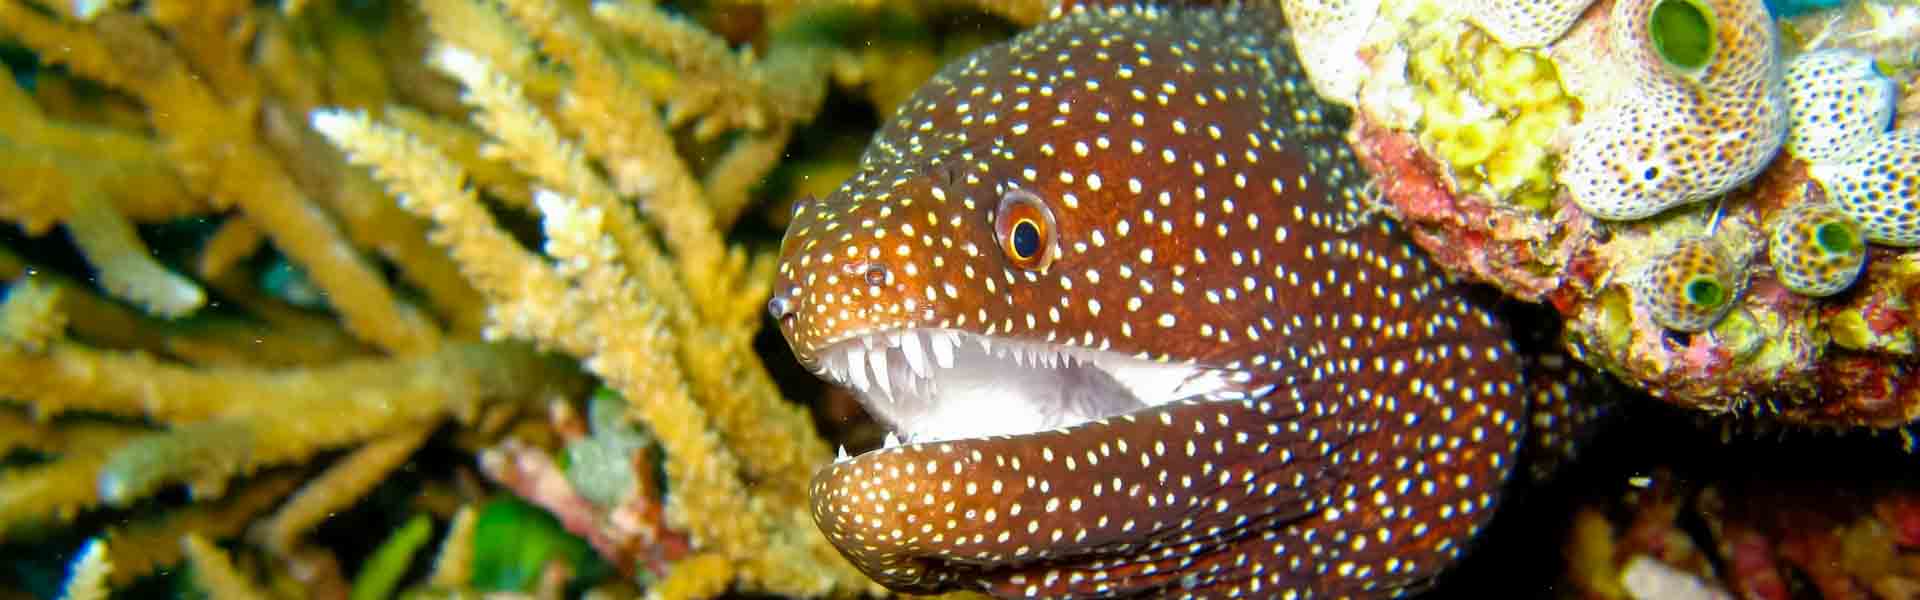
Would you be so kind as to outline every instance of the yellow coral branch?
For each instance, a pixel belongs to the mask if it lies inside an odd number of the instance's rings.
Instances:
[[[703,182],[716,226],[724,230],[732,227],[746,211],[753,201],[751,193],[780,162],[791,136],[790,128],[783,128],[767,134],[747,136],[734,142],[714,163]]]
[[[194,185],[208,190],[217,199],[238,204],[287,255],[299,261],[344,317],[350,331],[395,353],[423,352],[438,343],[439,333],[423,315],[398,301],[378,273],[347,242],[325,214],[316,209],[249,129],[250,119],[234,118],[235,107],[222,102],[139,18],[115,13],[101,17],[91,27],[53,22],[17,0],[0,0],[0,24],[25,44],[81,73],[136,96],[147,106],[153,126],[174,141],[173,151]]]
[[[477,513],[471,505],[462,505],[455,515],[440,545],[430,576],[431,584],[442,587],[455,588],[467,585],[471,579],[472,556],[474,551],[474,536]]]
[[[28,222],[29,226],[46,223],[54,214],[63,219],[74,241],[99,272],[101,283],[109,292],[143,306],[155,314],[172,317],[182,316],[201,307],[206,295],[195,283],[166,269],[155,260],[126,217],[96,185],[98,167],[40,149],[20,147],[0,137],[0,175],[8,183],[0,184],[1,212]]]
[[[110,579],[116,585],[124,585],[162,568],[176,564],[184,557],[178,540],[189,534],[196,534],[211,540],[223,540],[238,534],[253,517],[269,508],[288,493],[299,480],[289,476],[270,476],[249,483],[240,491],[219,501],[201,502],[156,519],[136,521],[126,525],[109,528],[103,537],[108,541],[112,562],[117,566]]]
[[[495,8],[496,2],[478,0],[420,0],[419,7],[428,17],[428,26],[441,42],[464,48],[479,55],[502,72],[522,84],[533,97],[552,99],[565,84],[560,75],[543,63],[526,33],[513,26],[509,19]]]
[[[105,448],[68,453],[54,462],[0,471],[0,540],[24,526],[39,522],[63,522],[71,520],[80,510],[97,505],[100,501],[95,476],[108,457]]]
[[[208,212],[207,203],[189,193],[162,152],[153,142],[133,132],[96,124],[66,122],[49,118],[11,78],[0,79],[0,183],[0,210],[28,231],[37,233],[66,218],[71,206],[59,196],[32,197],[19,191],[54,187],[43,183],[27,184],[51,178],[64,182],[59,188],[94,187],[110,196],[118,210],[134,220],[155,221]]]
[[[449,250],[471,283],[490,300],[493,334],[535,340],[550,346],[569,347],[586,343],[583,321],[593,308],[571,299],[565,283],[539,258],[521,246],[501,228],[464,183],[462,170],[437,150],[393,127],[373,124],[363,112],[320,111],[311,116],[315,128],[345,150],[355,163],[371,167],[405,208],[436,223],[431,239]]]
[[[306,127],[304,113],[291,114],[281,110],[268,110],[263,118],[263,139],[285,159],[294,180],[329,207],[358,247],[370,249],[398,268],[400,276],[422,291],[453,332],[472,337],[477,335],[483,321],[483,306],[477,293],[468,285],[447,253],[427,242],[425,223],[393,205],[365,175],[350,167],[326,141]]]
[[[368,443],[329,467],[326,472],[308,482],[272,515],[255,525],[252,536],[270,549],[282,553],[289,552],[297,546],[302,536],[320,522],[355,502],[407,460],[425,441],[432,428],[422,426],[398,432]]]
[[[687,400],[669,343],[660,338],[659,316],[637,312],[637,298],[612,296],[600,298],[574,297],[561,275],[500,235],[469,190],[461,187],[458,170],[436,157],[439,153],[389,126],[372,125],[362,114],[317,113],[316,126],[349,151],[356,161],[374,165],[411,209],[439,220],[442,242],[450,245],[456,257],[506,256],[523,265],[513,273],[516,287],[499,287],[498,263],[463,261],[478,287],[493,299],[495,318],[520,335],[540,339],[578,355],[591,357],[588,367],[608,378],[648,414],[647,422],[659,433],[668,452],[670,477],[686,486],[685,495],[719,503],[738,502],[746,496],[740,482],[731,474],[729,453],[710,438],[701,409]],[[733,511],[717,511],[712,519],[687,522],[704,543],[736,544],[728,554],[740,557],[758,550],[756,530],[733,525],[749,513],[744,506],[729,506]],[[626,290],[624,281],[584,286],[612,295]],[[602,343],[599,335],[620,335],[621,344]],[[614,259],[618,250],[609,248],[593,255]],[[554,299],[547,304],[525,302],[528,297]],[[619,300],[587,310],[594,300]],[[579,313],[566,309],[580,303]],[[565,247],[570,237],[555,241]],[[703,507],[681,505],[692,511]],[[657,370],[641,370],[642,364]]]
[[[107,582],[114,569],[104,540],[93,538],[85,545],[79,555],[72,563],[69,576],[60,597],[61,600],[107,600],[111,594]]]
[[[573,147],[563,142],[503,77],[489,75],[487,65],[463,53],[442,52],[440,60],[467,84],[472,101],[484,108],[482,121],[508,151],[531,160],[565,158],[567,165],[529,168],[536,175],[608,215],[607,226],[648,297],[662,306],[683,338],[701,342],[678,346],[690,377],[730,444],[741,452],[749,474],[784,502],[802,502],[811,470],[829,457],[826,447],[811,430],[811,423],[802,410],[783,400],[757,361],[726,357],[752,356],[751,335],[759,320],[758,299],[767,279],[748,280],[744,255],[726,249],[710,207],[653,111],[635,109],[651,102],[621,79],[617,62],[574,17],[557,6],[513,0],[506,7],[548,51],[573,68],[574,77],[561,113],[580,131],[587,148],[606,163],[624,193],[640,194],[644,211],[660,227],[675,256],[678,278],[663,266],[657,252],[632,229],[625,205],[613,201]],[[798,451],[789,446],[763,443],[770,439],[790,441]],[[513,124],[503,122],[511,114],[521,117]]]
[[[520,348],[470,344],[454,345],[432,354],[399,361],[357,360],[307,369],[269,370],[241,367],[194,368],[168,363],[137,353],[105,352],[70,343],[58,343],[43,353],[31,353],[0,343],[0,396],[22,400],[45,415],[84,410],[180,423],[232,417],[277,416],[301,408],[358,406],[390,414],[430,414],[455,405],[477,405],[483,400],[531,395],[549,384],[579,385],[562,367]],[[429,401],[431,406],[385,406],[405,402]],[[269,399],[273,402],[232,402],[233,398]]]
[[[316,128],[347,149],[356,162],[372,165],[407,207],[438,222],[437,239],[450,249],[495,308],[493,318],[503,331],[529,337],[587,358],[587,366],[627,396],[635,411],[663,441],[671,481],[670,520],[693,535],[697,544],[753,567],[741,573],[762,588],[812,595],[838,582],[849,585],[860,579],[814,535],[803,511],[761,511],[752,500],[760,491],[745,487],[737,474],[742,467],[710,429],[704,411],[687,392],[675,349],[689,345],[674,338],[657,291],[640,283],[648,279],[627,274],[627,263],[660,269],[661,261],[626,256],[611,226],[637,227],[637,223],[615,224],[604,209],[553,193],[537,193],[546,224],[550,250],[565,270],[557,272],[504,236],[462,182],[460,170],[434,150],[393,127],[373,124],[360,113],[322,112],[315,115]],[[801,430],[792,438],[763,438],[733,445],[777,447],[783,442],[821,444],[811,431]],[[768,535],[768,531],[805,531],[801,540]],[[796,507],[791,497],[778,496],[771,506]]]
[[[46,270],[36,270],[35,283],[59,289],[58,313],[63,314],[74,338],[97,345],[174,357],[206,365],[288,366],[298,364],[335,362],[345,357],[367,352],[335,327],[307,320],[267,329],[256,322],[222,318],[203,318],[189,324],[156,320],[95,294],[89,287]],[[26,273],[27,265],[0,249],[0,279],[17,278]]]
[[[214,545],[197,532],[190,532],[181,539],[180,545],[193,567],[193,581],[211,600],[252,600],[266,598],[265,594],[237,569],[225,552]]]
[[[468,85],[468,101],[482,108],[481,125],[500,139],[499,148],[527,170],[607,217],[600,222],[620,250],[618,257],[645,291],[641,295],[660,308],[682,338],[702,342],[675,346],[685,362],[700,364],[686,372],[714,415],[715,424],[744,456],[748,473],[784,502],[798,502],[805,497],[811,470],[830,456],[801,409],[783,400],[757,361],[737,358],[755,356],[751,347],[752,325],[759,324],[758,302],[770,271],[761,269],[759,283],[740,282],[743,271],[744,256],[726,259],[705,204],[696,194],[668,213],[680,215],[679,226],[700,231],[702,242],[680,248],[711,247],[712,263],[679,257],[677,275],[646,235],[629,205],[618,201],[574,146],[564,141],[550,123],[520,96],[517,86],[472,54],[449,48],[438,53],[437,62]],[[652,203],[671,194],[654,194],[648,202],[649,214],[660,214],[664,206]],[[570,105],[587,106],[596,95],[575,94]],[[679,159],[669,153],[670,161],[656,173],[673,173]],[[766,439],[789,441],[793,446],[765,443]],[[701,296],[689,298],[690,290],[702,290]],[[697,188],[682,193],[697,194]]]
[[[677,485],[668,504],[670,522],[693,533],[695,544],[712,546],[729,556],[742,557],[768,550],[763,532],[750,519],[752,514],[734,455],[709,430],[705,410],[693,401],[674,353],[674,342],[658,308],[644,302],[620,265],[616,247],[605,238],[602,213],[555,194],[538,192],[535,198],[545,216],[549,252],[561,261],[565,274],[577,282],[586,301],[602,308],[595,318],[601,325],[589,365],[625,394],[630,404],[661,440],[667,451],[668,476]]]
[[[0,456],[16,449],[28,449],[45,454],[66,454],[115,447],[142,431],[133,427],[111,422],[92,420],[69,421],[33,419],[22,411],[6,408],[0,410]]]
[[[658,7],[637,3],[600,2],[593,6],[594,15],[602,22],[661,55],[679,69],[671,87],[654,94],[669,99],[667,123],[677,127],[698,118],[694,136],[707,140],[729,129],[764,130],[811,119],[825,96],[826,54],[810,47],[789,45],[775,46],[767,59],[756,64],[752,56],[731,51],[727,41],[690,22],[668,15]]]
[[[692,319],[686,293],[629,204],[623,203],[593,169],[580,149],[567,141],[536,107],[526,101],[519,86],[473,54],[448,46],[436,53],[436,64],[467,85],[466,101],[480,109],[475,120],[499,141],[487,148],[550,185],[613,216],[608,223],[608,232],[620,247],[621,255],[633,271],[644,280],[658,303],[679,323]]]
[[[587,150],[602,158],[622,193],[643,198],[641,208],[659,229],[680,268],[680,276],[686,280],[686,292],[693,295],[695,311],[715,304],[735,290],[735,273],[724,270],[727,251],[699,187],[656,113],[653,100],[624,79],[619,59],[605,50],[581,21],[555,4],[530,0],[508,0],[504,6],[549,53],[569,65],[574,72],[561,113],[580,134]],[[568,194],[599,207],[608,204],[597,190],[577,189],[560,184],[567,180],[547,180]],[[651,281],[649,287],[660,290],[669,286]],[[623,241],[629,254],[639,250]],[[553,148],[551,144],[524,148]]]
[[[456,162],[472,177],[473,183],[507,206],[530,212],[534,210],[531,198],[531,179],[513,169],[507,161],[484,156],[482,149],[487,142],[484,136],[468,126],[406,107],[390,107],[381,114],[385,121],[407,131],[427,144],[440,149]]]
[[[204,243],[195,270],[203,277],[218,277],[226,273],[232,266],[254,254],[264,241],[262,234],[251,222],[243,219],[230,219],[223,222],[213,235]]]
[[[226,410],[218,419],[190,424],[140,438],[115,451],[98,476],[104,499],[119,505],[142,497],[169,483],[184,480],[200,490],[217,490],[228,478],[266,466],[301,460],[316,453],[396,431],[429,426],[449,414],[471,420],[483,404],[494,402],[535,402],[582,392],[581,382],[571,366],[511,344],[450,345],[435,354],[398,361],[363,362],[308,370],[290,374],[253,375],[270,383],[257,397],[276,398],[270,408]],[[335,380],[348,389],[325,395],[314,395],[308,390],[324,386],[313,382]],[[228,379],[247,378],[244,372]]]
[[[154,259],[151,252],[136,234],[131,223],[96,190],[77,189],[69,197],[74,209],[66,226],[75,243],[97,271],[100,285],[110,293],[142,306],[149,312],[162,317],[182,317],[199,309],[206,302],[206,293],[192,280],[169,270]]]
[[[19,345],[31,351],[38,351],[51,342],[64,336],[68,321],[67,315],[59,310],[60,298],[60,288],[37,278],[28,277],[16,280],[7,290],[4,303],[0,305],[0,338]]]

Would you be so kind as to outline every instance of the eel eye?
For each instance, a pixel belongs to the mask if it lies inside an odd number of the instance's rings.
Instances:
[[[1054,221],[1050,209],[1041,199],[1030,192],[1016,189],[1006,193],[1002,198],[996,214],[995,225],[996,235],[1003,252],[1019,268],[1035,271],[1042,271],[1050,264],[1055,240]]]

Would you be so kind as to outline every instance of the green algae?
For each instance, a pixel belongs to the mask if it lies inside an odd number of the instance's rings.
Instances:
[[[471,585],[481,591],[529,592],[549,563],[558,560],[571,567],[577,580],[594,578],[606,568],[586,542],[566,531],[550,513],[518,499],[507,497],[490,500],[480,510],[474,529]]]
[[[375,600],[390,598],[421,548],[430,540],[433,531],[431,519],[425,515],[416,515],[378,547],[354,579],[350,600]]]

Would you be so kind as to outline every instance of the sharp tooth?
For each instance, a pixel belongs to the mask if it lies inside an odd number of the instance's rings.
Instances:
[[[847,351],[848,372],[848,380],[853,386],[862,391],[868,391],[869,385],[866,376],[866,371],[868,351],[857,348],[852,348]]]
[[[891,386],[887,358],[888,350],[883,349],[868,353],[866,357],[870,365],[874,380],[879,392],[887,397],[889,401],[893,401],[893,390]]]
[[[934,335],[929,338],[930,347],[936,364],[942,368],[950,368],[954,366],[955,358],[955,346],[959,340],[938,335]]]
[[[866,349],[871,350],[875,348],[875,336],[868,335],[861,338],[863,344]]]
[[[900,347],[903,342],[902,338],[912,334],[909,333],[895,333],[888,335],[887,340],[889,347]]]
[[[900,343],[900,347],[908,365],[919,377],[926,378],[930,376],[930,372],[919,334],[912,332],[907,332],[897,338]]]
[[[889,431],[886,435],[883,442],[883,447],[890,448],[899,446],[901,442],[894,432]]]
[[[851,457],[844,446],[845,445],[838,445],[835,462],[841,462],[852,459]]]
[[[843,382],[847,380],[844,364],[844,355],[840,354],[832,354],[827,357],[824,366],[825,370],[829,373],[834,381],[839,381]]]
[[[975,339],[980,345],[982,347],[982,351],[990,355],[993,353],[993,348],[989,339],[987,336],[976,336]]]

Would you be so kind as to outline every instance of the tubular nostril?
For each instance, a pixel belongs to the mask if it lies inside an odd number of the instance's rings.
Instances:
[[[885,284],[887,276],[887,269],[884,265],[877,263],[871,263],[864,270],[864,279],[869,285],[878,286]]]
[[[795,313],[792,299],[785,295],[776,294],[767,302],[767,309],[770,315],[777,321]]]

